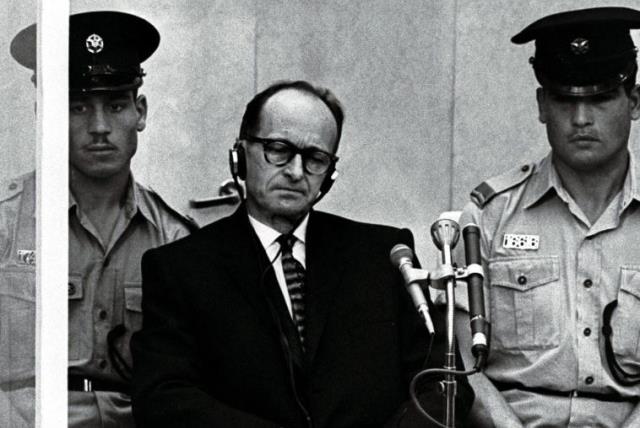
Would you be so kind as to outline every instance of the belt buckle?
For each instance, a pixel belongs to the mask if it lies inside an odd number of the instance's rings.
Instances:
[[[579,394],[580,393],[576,390],[573,390],[569,392],[569,398],[578,398]]]
[[[84,378],[83,379],[83,391],[86,392],[91,392],[93,391],[92,386],[92,382],[90,379]]]

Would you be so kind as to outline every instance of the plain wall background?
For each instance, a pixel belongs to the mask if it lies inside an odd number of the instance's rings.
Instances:
[[[236,138],[244,106],[258,90],[279,79],[305,79],[331,88],[345,106],[347,116],[339,156],[340,179],[317,208],[360,220],[409,227],[415,234],[418,254],[426,266],[432,266],[437,254],[428,231],[441,212],[464,207],[471,189],[488,177],[543,156],[548,151],[544,127],[538,123],[535,99],[536,83],[528,59],[534,52],[533,44],[516,47],[508,39],[537,18],[562,10],[605,5],[639,6],[637,1],[547,0],[543,1],[403,0],[297,0],[152,0],[71,0],[72,12],[112,9],[138,14],[153,23],[161,33],[160,49],[143,65],[148,74],[141,91],[149,98],[148,128],[141,134],[133,168],[136,178],[157,190],[173,206],[204,223],[231,211],[231,207],[193,211],[188,204],[188,199],[215,196],[220,183],[229,177],[226,154]],[[633,129],[632,141],[638,137],[638,126]]]
[[[32,71],[18,64],[10,55],[10,43],[14,36],[22,29],[35,22],[37,15],[36,0],[24,0],[20,1],[3,1],[0,10],[0,70],[0,124],[0,151],[0,180],[7,179],[35,169],[36,133],[36,118],[35,113],[36,91],[31,81]]]

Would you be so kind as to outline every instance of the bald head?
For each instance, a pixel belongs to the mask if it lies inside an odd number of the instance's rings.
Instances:
[[[282,92],[289,92],[286,103],[294,102],[298,103],[300,99],[296,100],[290,93],[301,93],[322,102],[332,115],[336,128],[335,145],[332,152],[337,152],[338,147],[341,137],[343,121],[344,121],[344,112],[341,104],[332,92],[326,88],[313,85],[306,81],[282,81],[273,84],[264,90],[260,92],[247,104],[240,128],[239,137],[243,139],[256,135],[259,131],[263,108],[268,101]]]
[[[257,133],[261,135],[271,134],[275,131],[278,137],[289,141],[294,140],[309,141],[314,145],[314,141],[330,142],[330,146],[321,148],[331,153],[335,153],[338,128],[331,111],[323,101],[313,94],[297,89],[290,88],[278,92],[270,97],[265,103],[259,115]]]

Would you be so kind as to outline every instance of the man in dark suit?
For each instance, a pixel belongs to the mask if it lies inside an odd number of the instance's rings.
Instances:
[[[403,288],[400,275],[387,260],[390,249],[399,242],[414,246],[411,232],[384,226],[365,224],[312,210],[312,206],[328,191],[335,177],[336,152],[343,123],[343,110],[330,91],[302,82],[283,82],[267,88],[247,105],[238,141],[231,152],[232,173],[246,184],[246,202],[231,216],[210,225],[186,239],[146,253],[143,259],[143,328],[132,340],[134,363],[134,416],[141,426],[236,427],[379,427],[387,423],[396,426],[413,422],[425,427],[424,420],[416,418],[414,407],[407,404],[409,379],[425,365],[428,336]],[[432,389],[421,395],[426,406],[438,417],[442,412],[442,396]],[[458,413],[464,417],[474,397],[467,383],[460,383]],[[443,367],[442,334],[437,337],[430,365]],[[442,326],[442,318],[436,318],[436,326]]]

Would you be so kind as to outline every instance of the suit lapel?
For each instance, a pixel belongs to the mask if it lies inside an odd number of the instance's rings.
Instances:
[[[249,221],[245,208],[241,206],[232,216],[233,225],[229,230],[238,231],[237,235],[233,235],[233,241],[230,245],[229,259],[227,261],[232,277],[236,279],[238,288],[252,308],[258,319],[260,325],[274,334],[274,339],[281,343],[284,337],[288,343],[285,358],[289,358],[289,352],[294,363],[300,368],[304,367],[302,352],[296,328],[290,316],[275,275],[273,268],[259,239]]]
[[[309,221],[306,244],[307,264],[306,290],[307,334],[306,338],[307,344],[306,348],[308,361],[312,362],[316,354],[326,321],[346,264],[344,253],[346,242],[341,231],[329,226],[323,215],[312,211]]]
[[[227,263],[232,277],[236,282],[238,288],[254,311],[260,322],[265,328],[272,329],[276,327],[275,320],[269,306],[266,289],[276,281],[275,276],[263,247],[249,222],[245,208],[241,205],[231,217],[232,223],[230,230],[235,232],[228,245],[229,250]]]

